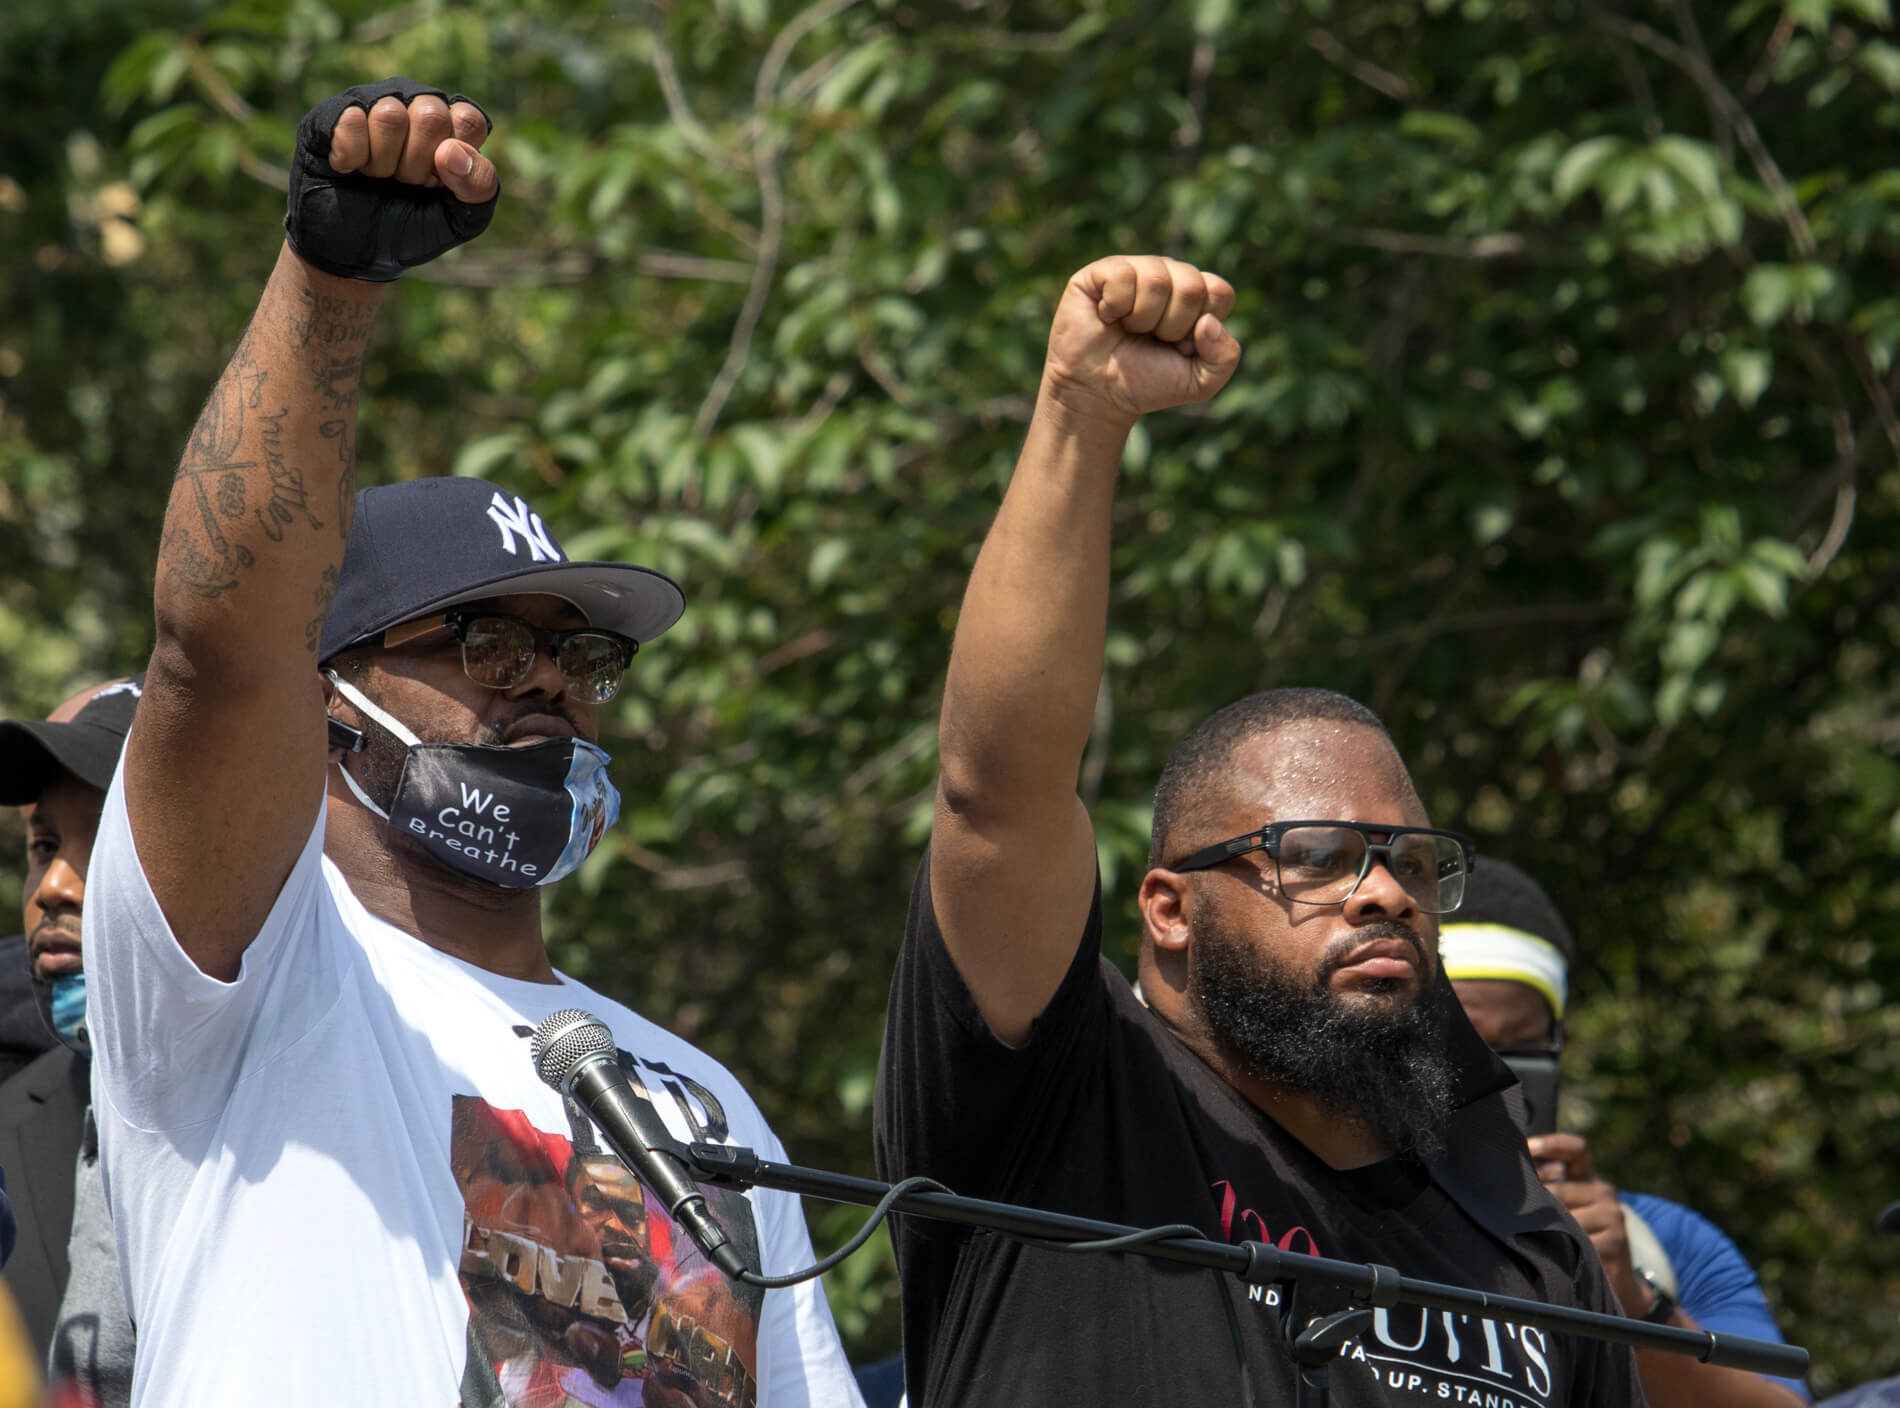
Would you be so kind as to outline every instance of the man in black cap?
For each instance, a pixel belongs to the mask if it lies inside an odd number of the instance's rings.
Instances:
[[[619,812],[598,728],[637,648],[674,624],[685,604],[675,583],[639,566],[568,560],[549,527],[524,500],[473,479],[431,479],[352,493],[355,415],[363,353],[391,279],[481,232],[499,193],[484,110],[470,100],[396,78],[335,95],[305,116],[292,163],[286,244],[244,336],[199,421],[174,482],[155,575],[157,642],[125,760],[102,814],[87,927],[94,976],[93,1035],[107,1175],[140,1348],[133,1402],[196,1408],[272,1403],[797,1405],[857,1402],[828,1309],[815,1282],[770,1291],[710,1263],[658,1195],[577,1208],[575,1111],[534,1073],[529,1038],[546,1018],[578,1006],[610,1026],[623,1067],[676,1137],[781,1149],[739,1082],[701,1051],[550,966],[538,892],[582,863]],[[795,1197],[714,1190],[706,1202],[743,1263],[775,1275],[810,1263],[810,1242]]]
[[[37,1014],[55,1045],[0,1087],[0,1155],[21,1227],[16,1253],[5,1273],[41,1362],[51,1361],[55,1381],[75,1380],[103,1404],[123,1404],[129,1388],[132,1350],[90,1110],[90,1062],[81,925],[88,865],[102,804],[141,691],[138,680],[121,680],[80,690],[43,721],[0,722],[0,805],[22,806],[27,833],[27,872],[23,895],[27,966]],[[60,1333],[70,1318],[71,1336]]]

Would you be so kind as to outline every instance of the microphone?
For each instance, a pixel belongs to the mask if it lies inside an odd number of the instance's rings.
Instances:
[[[699,1250],[730,1279],[743,1280],[753,1274],[707,1207],[674,1140],[650,1103],[635,1091],[620,1063],[611,1029],[591,1014],[577,1009],[563,1009],[542,1020],[531,1038],[531,1050],[537,1074],[545,1083],[581,1104],[619,1158],[659,1197],[674,1221],[684,1227]]]

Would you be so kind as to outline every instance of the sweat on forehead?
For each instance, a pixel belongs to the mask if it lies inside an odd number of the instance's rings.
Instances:
[[[1412,781],[1391,740],[1384,733],[1356,724],[1327,721],[1309,721],[1286,725],[1243,742],[1233,751],[1231,778],[1250,800],[1257,789],[1277,819],[1299,815],[1332,816],[1347,797],[1379,793],[1422,812]]]

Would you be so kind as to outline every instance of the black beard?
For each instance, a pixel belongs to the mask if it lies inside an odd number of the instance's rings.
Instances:
[[[392,809],[409,747],[373,720],[365,719],[363,724],[365,735],[364,748],[356,754],[346,754],[342,763],[366,795],[386,814]]]
[[[1310,1097],[1342,1115],[1364,1123],[1400,1155],[1428,1164],[1443,1151],[1445,1126],[1453,1107],[1454,1073],[1446,1048],[1444,1010],[1428,987],[1413,997],[1395,985],[1372,985],[1372,993],[1391,995],[1375,1004],[1344,1001],[1328,987],[1347,950],[1330,951],[1310,980],[1303,981],[1276,965],[1245,940],[1221,931],[1205,907],[1197,907],[1191,924],[1190,989],[1214,1035],[1250,1075]],[[1364,927],[1352,935],[1351,947],[1386,936],[1406,939],[1422,952],[1417,936],[1402,925]]]

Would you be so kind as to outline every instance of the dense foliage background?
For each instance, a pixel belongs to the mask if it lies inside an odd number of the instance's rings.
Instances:
[[[359,452],[367,482],[454,470],[527,491],[577,554],[657,564],[688,587],[686,622],[643,654],[610,725],[629,817],[549,909],[557,961],[715,1051],[751,1085],[800,1161],[869,1171],[868,1109],[886,983],[934,779],[934,713],[962,582],[1014,457],[1056,292],[1071,269],[1102,252],[1160,249],[1217,269],[1239,286],[1243,371],[1210,408],[1155,417],[1129,447],[1108,673],[1081,785],[1093,805],[1125,958],[1153,779],[1171,742],[1212,707],[1265,684],[1323,683],[1365,698],[1387,716],[1438,818],[1543,876],[1584,940],[1566,1110],[1613,1181],[1683,1199],[1724,1226],[1753,1260],[1822,1391],[1900,1369],[1900,1245],[1870,1227],[1900,1186],[1900,663],[1900,436],[1893,355],[1900,338],[1900,61],[1885,0],[1366,0],[1241,5],[1237,0],[674,0],[239,0],[9,0],[0,25],[0,713],[38,714],[78,683],[138,668],[149,645],[149,574],[175,454],[276,253],[289,134],[309,103],[343,85],[402,72],[476,95],[496,118],[504,203],[484,240],[407,281],[371,355]],[[889,1257],[865,1251],[829,1282],[841,1325],[861,1358],[896,1347]],[[820,1245],[836,1243],[858,1214],[814,1206]]]

